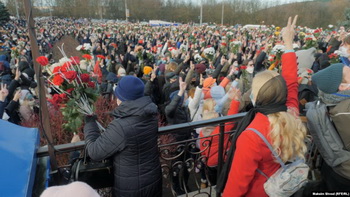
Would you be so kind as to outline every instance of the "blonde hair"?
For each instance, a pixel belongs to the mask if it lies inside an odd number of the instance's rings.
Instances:
[[[279,112],[267,115],[270,123],[270,131],[268,135],[271,139],[272,145],[279,155],[284,162],[294,159],[296,157],[303,158],[306,151],[306,146],[304,141],[306,137],[306,128],[298,116],[294,115],[292,110],[288,112]],[[258,104],[262,106],[271,104],[276,103],[285,103],[287,98],[287,89],[286,84],[279,74],[273,71],[265,71],[256,75],[253,81],[252,92],[254,99]]]
[[[170,63],[166,65],[166,71],[170,72],[174,72],[178,66],[179,65],[175,62],[170,62]]]
[[[271,129],[269,135],[271,139],[273,148],[275,149],[280,156],[283,162],[285,162],[294,159],[295,157],[304,158],[304,153],[305,155],[307,149],[304,141],[306,137],[306,128],[299,117],[296,117],[289,112],[277,112],[279,113],[269,114],[268,117],[270,124]]]
[[[217,118],[219,117],[219,114],[217,112],[213,111],[204,111],[203,114],[203,118],[201,119],[206,120]]]
[[[209,111],[214,111],[214,110],[216,103],[214,99],[210,98],[209,99],[205,99],[203,103],[203,110],[202,110],[203,112],[207,111],[211,112]]]
[[[350,34],[348,34],[344,39],[344,43],[348,45],[350,45]]]

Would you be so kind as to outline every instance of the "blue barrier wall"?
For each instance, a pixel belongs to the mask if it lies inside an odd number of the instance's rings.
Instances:
[[[0,196],[23,197],[29,196],[28,197],[32,196],[32,191],[34,182],[36,166],[36,152],[39,145],[39,134],[38,129],[34,128],[27,128],[12,124],[6,121],[0,120]]]

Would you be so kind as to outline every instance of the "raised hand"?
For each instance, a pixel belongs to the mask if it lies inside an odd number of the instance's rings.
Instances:
[[[298,16],[299,15],[296,15],[293,20],[293,23],[291,17],[289,17],[288,21],[287,26],[283,28],[282,33],[283,40],[286,48],[286,50],[293,50],[293,41],[295,33],[295,28]]]
[[[241,97],[241,93],[240,90],[234,87],[232,87],[229,91],[228,95],[229,99],[233,100],[233,99],[237,101],[240,101]]]
[[[20,99],[21,95],[21,90],[17,90],[19,91],[16,91],[15,96],[14,94],[13,101],[19,102],[17,101]]]
[[[20,73],[18,66],[16,70],[15,80],[19,80],[19,79],[21,75],[21,71]]]
[[[154,65],[154,68],[153,68],[150,81],[153,82],[156,77],[156,71],[158,68],[158,66]]]
[[[178,96],[182,97],[187,87],[187,83],[184,81],[183,81],[182,77],[179,77],[179,91]]]
[[[225,65],[225,64],[227,61],[224,55],[222,55],[220,62],[221,65]]]
[[[9,93],[7,87],[7,85],[5,84],[1,84],[0,97],[0,101],[4,102]]]
[[[190,64],[190,69],[193,70],[195,69],[195,64],[194,66],[193,61],[191,61]]]
[[[204,81],[203,74],[200,74],[200,85],[203,85]]]

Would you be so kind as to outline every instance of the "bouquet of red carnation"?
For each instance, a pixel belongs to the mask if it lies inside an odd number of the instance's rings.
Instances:
[[[338,62],[340,62],[339,55],[338,55],[334,53],[331,54],[327,56],[331,59],[329,60],[330,64],[340,63]]]
[[[227,55],[228,51],[227,43],[226,42],[222,42],[220,45],[220,48],[219,49],[221,54],[226,55]]]
[[[315,39],[316,38],[318,38],[322,32],[322,29],[316,29],[314,32]]]
[[[63,115],[66,122],[62,127],[67,131],[75,132],[80,128],[83,122],[83,115],[90,115],[94,113],[93,105],[98,97],[98,92],[95,87],[95,83],[87,72],[80,70],[79,60],[76,56],[69,59],[65,58],[67,61],[62,64],[61,66],[57,66],[53,69],[52,73],[48,78],[51,88],[55,90],[58,94],[53,95],[51,99],[48,99],[54,106],[60,109]]]
[[[307,49],[312,48],[312,47],[317,48],[318,44],[317,43],[317,39],[313,36],[315,35],[310,34],[306,34],[306,37],[304,39],[305,43],[303,49]]]

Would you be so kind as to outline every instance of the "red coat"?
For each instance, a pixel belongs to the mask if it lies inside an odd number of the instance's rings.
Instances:
[[[248,196],[246,197],[267,196],[262,185],[266,182],[266,178],[256,171],[258,168],[264,172],[268,176],[270,176],[280,168],[280,165],[274,161],[273,157],[271,152],[261,138],[252,131],[248,130],[242,133],[237,140],[236,149],[234,157],[225,188],[222,197]],[[288,89],[287,108],[293,108],[298,111],[298,94],[297,71],[297,62],[295,53],[287,53],[282,56],[282,63],[283,67],[282,74],[286,81]],[[272,144],[271,140],[268,135],[270,131],[270,123],[267,116],[260,113],[257,113],[254,119],[247,128],[254,128],[261,132],[265,137]]]
[[[200,139],[200,149],[201,151],[207,148],[201,155],[205,155],[208,160],[207,164],[209,167],[213,167],[217,166],[218,162],[218,155],[219,139],[219,135],[212,137],[210,149],[202,145],[208,145],[206,141],[205,143],[204,141],[209,139],[210,141],[210,138],[206,138]],[[232,115],[238,113],[239,109],[240,102],[236,101],[237,100],[232,100],[230,106],[228,113],[228,115]],[[225,132],[231,131],[233,129],[234,125],[235,124],[229,123],[225,125]],[[220,127],[216,126],[214,130],[211,134],[211,135],[215,135],[220,133]],[[228,134],[224,136],[224,145],[228,144],[229,135]],[[200,138],[204,137],[204,136],[201,130],[199,137],[200,135]],[[228,148],[230,146],[228,146],[224,148]]]

